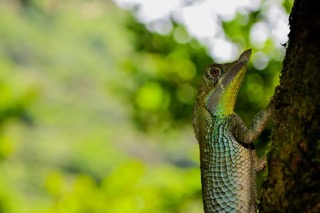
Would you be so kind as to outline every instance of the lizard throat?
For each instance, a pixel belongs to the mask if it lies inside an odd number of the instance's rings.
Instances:
[[[228,73],[230,74],[224,77],[226,78],[221,79],[216,88],[209,93],[207,97],[207,103],[206,105],[208,110],[213,114],[219,116],[219,115],[224,116],[228,115],[233,114],[238,92],[245,74],[246,70],[245,66],[242,66],[241,68],[234,72]]]

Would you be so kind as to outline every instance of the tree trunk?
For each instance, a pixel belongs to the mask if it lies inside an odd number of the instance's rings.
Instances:
[[[273,118],[274,122],[273,140],[268,160],[269,169],[267,181],[263,185],[261,201],[259,206],[260,212],[320,212],[320,119],[320,11],[316,0],[295,0],[289,20],[290,30],[287,52],[284,61],[280,79],[280,85],[276,88],[274,99],[276,106],[275,114]]]

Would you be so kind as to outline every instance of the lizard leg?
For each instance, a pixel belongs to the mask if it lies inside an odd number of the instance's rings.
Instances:
[[[260,158],[257,155],[256,150],[253,150],[252,152],[253,160],[253,164],[255,171],[259,172],[264,170],[266,166],[266,156],[264,156]]]
[[[262,110],[258,113],[256,115],[249,125],[249,127],[246,127],[246,126],[242,120],[237,114],[233,114],[230,121],[230,130],[235,138],[240,142],[246,144],[251,144],[260,134],[264,128],[271,114],[272,108],[272,104],[269,104],[269,106],[263,110]]]

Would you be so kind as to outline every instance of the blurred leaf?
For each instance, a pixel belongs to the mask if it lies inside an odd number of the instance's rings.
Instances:
[[[202,43],[189,35],[186,27],[169,18],[160,23],[167,28],[160,30],[155,26],[151,27],[138,22],[134,15],[134,8],[131,12],[119,10],[111,1],[98,0],[82,1],[41,0],[13,1],[0,1],[0,168],[0,212],[13,213],[35,212],[39,213],[108,212],[150,212],[154,213],[171,212],[191,213],[202,211],[200,177],[198,165],[199,152],[191,127],[191,117],[194,100],[204,67],[213,61]],[[259,10],[251,12],[240,11],[233,21],[221,22],[226,37],[241,49],[252,47],[253,53],[246,77],[238,97],[237,110],[246,123],[257,111],[266,106],[279,80],[278,74],[282,66],[283,52],[270,36],[259,43],[259,39],[253,39],[253,27],[266,21],[263,12],[267,3],[263,0]],[[269,134],[264,132],[257,146],[263,146]],[[292,0],[283,1],[284,8],[289,12]],[[259,33],[262,28],[257,27]]]

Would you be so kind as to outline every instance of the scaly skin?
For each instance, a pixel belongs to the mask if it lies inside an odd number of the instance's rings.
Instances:
[[[259,135],[264,128],[271,113],[272,104],[257,114],[248,128],[246,126],[238,115],[234,113],[234,108],[238,92],[246,71],[246,66],[251,54],[251,50],[247,50],[240,55],[239,59],[231,63],[223,64],[212,64],[208,65],[204,73],[194,108],[193,123],[196,137],[199,143],[200,149],[201,172],[202,192],[205,213],[228,212],[256,212],[256,172],[264,169],[265,165],[265,159],[260,160],[257,156],[254,147],[253,142]]]

